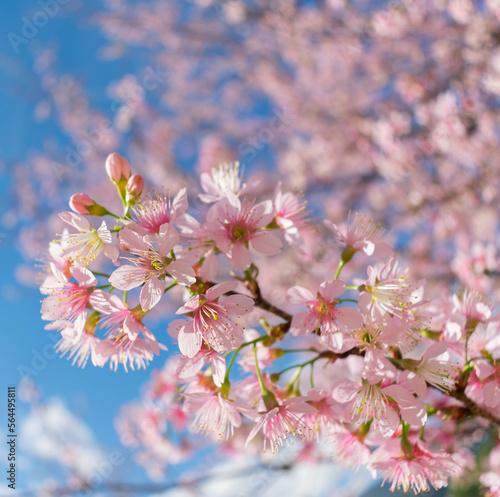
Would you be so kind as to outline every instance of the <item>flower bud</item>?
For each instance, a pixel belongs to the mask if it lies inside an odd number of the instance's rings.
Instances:
[[[112,153],[107,157],[105,166],[107,173],[110,178],[114,183],[118,183],[124,179],[128,180],[130,176],[130,167],[128,161],[117,153]]]
[[[69,203],[70,208],[75,212],[79,214],[86,215],[90,215],[89,207],[95,205],[94,200],[84,193],[78,193],[71,196]]]
[[[126,201],[128,205],[133,205],[136,203],[140,196],[144,187],[144,181],[142,176],[135,174],[130,177],[127,183],[126,188]]]
[[[75,212],[79,214],[86,215],[103,216],[109,214],[106,208],[97,203],[85,193],[78,193],[73,195],[70,199],[69,204],[71,209]]]

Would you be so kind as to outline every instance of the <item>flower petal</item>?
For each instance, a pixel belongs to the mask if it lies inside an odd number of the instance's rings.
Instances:
[[[313,295],[308,289],[300,286],[292,286],[287,292],[287,299],[291,304],[300,305],[306,305],[310,301],[316,300]]]
[[[169,274],[179,283],[185,285],[190,285],[196,282],[195,272],[193,268],[186,260],[179,259],[174,261],[169,264],[167,269]]]
[[[345,290],[345,283],[341,280],[329,280],[324,282],[320,285],[319,290],[322,296],[327,300],[333,300],[337,296],[341,295]]]
[[[109,281],[112,286],[121,290],[128,291],[141,285],[145,282],[147,274],[147,270],[137,266],[125,265],[116,269],[110,276]]]
[[[90,223],[86,218],[82,216],[69,211],[64,211],[66,212],[59,213],[59,217],[65,222],[76,228],[79,232],[86,232],[90,231]]]
[[[219,297],[225,293],[235,290],[238,284],[236,281],[230,281],[226,282],[220,283],[213,286],[208,289],[205,294],[208,300],[213,302]]]
[[[69,269],[72,275],[78,282],[81,287],[91,287],[97,285],[97,280],[91,271],[83,267],[78,266],[74,266]]]
[[[334,400],[340,403],[346,403],[352,400],[360,389],[360,385],[351,380],[345,379],[341,380],[334,384],[332,391],[332,396]]]
[[[231,250],[231,259],[233,268],[237,270],[246,270],[250,265],[252,261],[252,257],[249,251],[245,246],[240,243],[236,243]]]
[[[202,337],[201,333],[195,332],[193,328],[188,324],[185,326],[180,328],[178,338],[179,344],[179,348],[182,354],[190,358],[194,357],[199,351],[202,345]]]
[[[345,328],[352,329],[350,330],[359,329],[363,324],[363,318],[361,314],[355,308],[351,307],[344,306],[344,307],[337,308],[336,320],[339,325]]]
[[[179,235],[174,227],[167,223],[162,225],[159,232],[159,243],[158,250],[159,254],[163,257],[167,257],[172,249],[179,243],[180,239]]]
[[[159,279],[155,277],[151,277],[142,288],[140,296],[140,300],[141,306],[144,311],[147,311],[153,308],[160,300],[163,295],[164,291],[164,285]]]
[[[258,252],[269,256],[274,255],[279,253],[282,247],[282,242],[275,234],[268,231],[265,231],[260,233],[255,237],[250,240],[250,244],[252,248]]]

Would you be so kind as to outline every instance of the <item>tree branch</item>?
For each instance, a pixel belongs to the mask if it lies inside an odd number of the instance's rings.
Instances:
[[[500,428],[500,418],[496,417],[493,413],[479,406],[473,401],[465,395],[464,391],[451,391],[446,394],[460,401],[464,404],[471,415],[477,415],[482,417],[499,426]]]
[[[251,282],[245,281],[245,285],[250,292],[251,296],[254,300],[255,306],[267,311],[281,318],[290,324],[293,316],[281,309],[272,304],[267,300],[263,298],[258,284],[255,280]],[[226,293],[229,295],[242,295],[238,292],[230,291]],[[212,287],[218,283],[212,282],[208,282],[208,287]]]

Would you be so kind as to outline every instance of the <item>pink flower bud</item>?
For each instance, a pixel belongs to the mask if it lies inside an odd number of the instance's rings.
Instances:
[[[144,179],[139,175],[135,174],[130,177],[127,183],[126,188],[126,199],[128,204],[132,205],[136,203],[140,196],[144,187]]]
[[[104,216],[109,214],[106,208],[101,205],[97,203],[85,193],[79,193],[73,195],[70,199],[69,204],[71,209],[75,212],[83,215]]]
[[[108,156],[105,166],[107,173],[111,180],[115,183],[121,182],[122,178],[128,180],[130,176],[130,167],[128,161],[117,153],[113,153]]]
[[[79,214],[85,215],[89,215],[90,213],[89,207],[93,206],[95,204],[94,200],[84,193],[78,193],[73,195],[70,199],[69,204],[71,209],[75,212]]]
[[[127,186],[126,188],[129,193],[135,196],[139,196],[141,194],[144,187],[144,180],[141,175],[135,174],[130,177],[128,181]]]

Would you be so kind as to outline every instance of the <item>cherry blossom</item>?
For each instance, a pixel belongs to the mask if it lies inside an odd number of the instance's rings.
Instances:
[[[218,247],[230,260],[234,269],[247,269],[252,261],[252,256],[249,250],[249,246],[256,251],[268,256],[278,254],[282,246],[281,240],[268,229],[264,229],[273,220],[274,214],[272,204],[269,200],[256,204],[252,201],[245,200],[241,201],[236,197],[229,197],[214,204],[207,214],[207,229],[211,234]]]
[[[333,347],[338,349],[342,348],[343,342],[343,337],[342,330],[359,328],[362,324],[362,317],[356,309],[346,306],[338,307],[339,300],[334,298],[343,294],[345,290],[345,283],[340,280],[330,280],[320,284],[316,297],[308,290],[302,287],[296,286],[291,288],[288,292],[289,301],[294,304],[301,305],[305,305],[310,309],[307,311],[301,311],[295,314],[291,326],[292,333],[301,335],[312,333],[315,329],[320,329],[321,333],[327,336]]]
[[[356,213],[353,220],[350,217],[346,225],[338,226],[328,220],[324,223],[333,231],[340,241],[346,245],[342,258],[345,261],[350,260],[357,251],[363,251],[366,255],[384,259],[391,255],[393,248],[385,239],[385,230],[382,226],[371,221],[367,216]]]
[[[43,300],[42,309],[42,319],[47,320],[52,320],[65,319],[74,320],[83,313],[85,313],[90,303],[94,289],[97,283],[97,279],[88,269],[78,266],[70,267],[69,271],[71,276],[76,282],[71,281],[68,277],[53,264],[51,264],[53,279],[49,281],[45,279],[45,286],[42,287],[42,292],[50,295]]]
[[[267,411],[259,414],[254,427],[248,436],[246,444],[248,445],[261,429],[263,431],[264,439],[264,452],[268,443],[271,445],[272,452],[279,451],[279,447],[284,447],[284,442],[290,444],[289,437],[297,435],[304,437],[305,426],[301,420],[304,414],[315,412],[315,408],[306,402],[307,398],[303,399],[299,397],[284,400],[278,405]]]
[[[177,260],[170,254],[179,241],[179,236],[176,230],[171,225],[163,224],[160,228],[157,242],[159,247],[154,249],[153,242],[145,241],[143,237],[131,229],[124,229],[120,234],[120,242],[138,258],[128,258],[134,265],[124,265],[115,270],[109,279],[113,286],[122,290],[129,290],[143,285],[140,296],[141,306],[146,311],[152,309],[159,301],[163,295],[164,285],[162,281],[167,277],[171,277],[180,283],[187,284],[195,282],[194,271],[188,263],[182,260]]]
[[[195,357],[204,342],[219,353],[230,351],[239,346],[243,340],[243,327],[233,318],[247,314],[253,310],[253,299],[243,295],[231,295],[219,300],[224,293],[234,290],[237,286],[235,282],[224,282],[209,288],[204,295],[195,295],[184,304],[175,314],[182,314],[193,313],[195,317],[191,321],[177,320],[171,322],[169,328],[174,336],[177,335],[181,352],[189,358]]]
[[[228,196],[238,196],[248,190],[247,185],[242,183],[243,179],[243,172],[238,161],[233,163],[221,163],[218,168],[212,167],[210,173],[203,172],[200,176],[200,182],[205,194],[199,194],[199,198],[204,202],[209,203],[216,202]]]
[[[383,446],[376,450],[368,467],[383,473],[384,481],[389,480],[391,484],[390,491],[401,488],[406,492],[410,488],[416,492],[429,491],[431,485],[436,489],[444,487],[449,476],[459,471],[459,466],[448,453],[440,451],[433,451],[420,441],[410,449],[409,455],[403,451],[398,440],[394,439],[389,441]]]
[[[168,196],[162,195],[145,199],[132,209],[132,218],[135,224],[133,228],[143,234],[150,233],[160,234],[162,226],[167,225],[172,225],[176,219],[187,211],[188,204],[186,190],[185,188],[180,190],[172,201]]]
[[[77,214],[69,212],[64,212],[59,214],[60,218],[65,222],[78,230],[78,233],[70,233],[62,234],[60,240],[65,243],[62,251],[66,259],[71,260],[74,264],[86,266],[95,260],[102,251],[113,261],[117,260],[119,252],[117,247],[111,245],[112,241],[112,237],[110,232],[107,228],[105,220],[98,229],[91,228],[90,224],[87,219]]]

